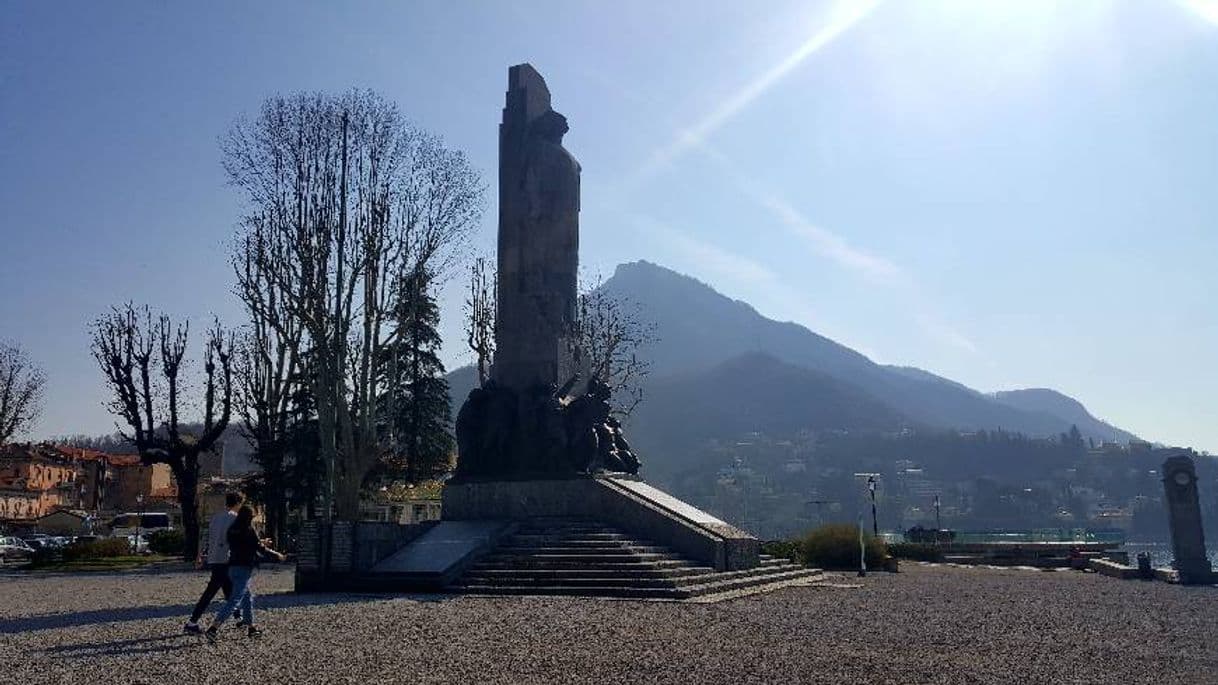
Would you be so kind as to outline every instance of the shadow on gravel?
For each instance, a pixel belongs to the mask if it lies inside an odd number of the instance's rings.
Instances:
[[[198,636],[193,636],[180,633],[174,633],[160,636],[118,641],[73,644],[47,648],[40,651],[54,658],[62,659],[116,655],[131,655],[169,652],[197,645],[203,640]]]
[[[98,624],[178,617],[185,619],[194,607],[193,603],[187,604],[114,608],[13,618],[0,618],[0,634],[9,634],[30,631],[49,630]],[[394,599],[408,599],[421,602],[440,602],[454,599],[453,595],[431,594],[335,594],[331,595],[282,593],[267,595],[257,595],[256,600],[256,610],[295,608],[303,606],[319,606],[356,603]]]

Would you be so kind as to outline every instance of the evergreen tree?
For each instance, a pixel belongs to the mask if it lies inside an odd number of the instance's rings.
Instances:
[[[386,480],[403,480],[414,482],[435,476],[449,469],[454,440],[450,428],[450,400],[444,366],[439,357],[441,338],[438,332],[440,313],[426,273],[404,279],[393,307],[391,324],[396,330],[394,341],[384,352],[389,356],[383,365],[388,374],[387,391],[380,398],[380,429],[384,455],[374,476]]]

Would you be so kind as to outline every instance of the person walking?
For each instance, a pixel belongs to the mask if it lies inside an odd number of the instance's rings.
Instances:
[[[182,631],[189,634],[203,634],[198,622],[219,590],[223,590],[226,601],[232,596],[232,585],[228,573],[229,549],[227,534],[229,528],[237,516],[237,511],[244,501],[243,494],[231,492],[225,495],[226,510],[213,515],[209,523],[208,536],[205,556],[210,575],[208,582]],[[200,567],[204,565],[204,552],[200,551],[195,564]]]
[[[262,632],[255,626],[253,610],[253,594],[252,582],[254,571],[261,557],[269,557],[283,562],[285,555],[272,549],[259,537],[253,526],[253,509],[246,504],[239,508],[235,519],[228,530],[229,563],[228,570],[233,589],[227,601],[216,613],[212,623],[205,634],[209,642],[216,643],[220,626],[239,606],[241,617],[237,626],[246,626],[248,637],[258,637]]]

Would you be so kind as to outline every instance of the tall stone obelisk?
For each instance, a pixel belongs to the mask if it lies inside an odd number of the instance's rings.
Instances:
[[[510,66],[508,89],[500,126],[499,201],[496,349],[488,385],[472,390],[456,419],[458,458],[456,476],[457,481],[588,476],[601,473],[637,473],[640,463],[624,438],[620,423],[611,414],[611,391],[605,383],[580,373],[577,327],[577,289],[580,195],[580,165],[561,143],[568,128],[565,117],[553,110],[546,82],[531,65]]]
[[[542,76],[528,63],[509,68],[509,87],[500,128],[498,258],[497,348],[491,375],[498,385],[523,393],[565,384],[575,372],[573,331],[576,312],[579,230],[580,165],[562,145],[562,137],[568,130],[566,119],[551,108],[550,93]]]
[[[1216,581],[1207,556],[1200,509],[1195,466],[1192,459],[1186,455],[1177,455],[1165,460],[1162,469],[1174,560],[1173,567],[1178,571],[1180,582],[1184,584],[1208,584]]]

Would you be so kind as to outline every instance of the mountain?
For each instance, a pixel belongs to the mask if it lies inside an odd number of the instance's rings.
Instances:
[[[788,433],[805,428],[876,432],[908,426],[966,430],[1002,429],[1034,436],[1057,436],[1076,424],[1084,436],[1100,441],[1128,441],[1133,435],[1093,417],[1078,401],[1052,390],[1018,390],[987,394],[918,368],[877,364],[862,354],[794,323],[767,319],[747,303],[724,296],[698,280],[648,262],[623,263],[601,287],[612,296],[639,308],[642,316],[656,324],[657,340],[641,352],[652,363],[644,401],[630,421],[630,432],[651,448],[752,431]],[[477,382],[473,367],[462,367],[448,374],[454,413]]]
[[[909,420],[899,412],[858,388],[816,371],[788,364],[764,353],[745,353],[704,371],[657,378],[647,386],[646,400],[631,422],[631,431],[640,435],[656,433],[655,443],[672,442],[683,444],[704,438],[732,438],[751,431],[780,435],[799,429],[865,431],[896,431],[909,424]]]
[[[787,365],[810,370],[860,391],[913,423],[933,427],[975,430],[1000,428],[1036,436],[1052,436],[1066,431],[1075,423],[1086,437],[1110,440],[1114,429],[1093,418],[1079,403],[1062,396],[1068,403],[1025,400],[1018,390],[1014,398],[988,395],[917,368],[879,365],[863,355],[795,323],[774,321],[763,316],[748,304],[722,295],[698,280],[647,262],[642,261],[620,265],[602,287],[611,295],[638,304],[643,315],[656,323],[659,340],[643,352],[652,362],[653,384],[663,376],[706,372],[724,362],[751,353],[762,353]],[[723,395],[725,403],[731,401],[731,395]]]
[[[1099,440],[1113,442],[1126,442],[1137,439],[1135,435],[1114,426],[1093,416],[1080,402],[1055,390],[1043,388],[1031,388],[992,393],[993,397],[999,402],[1025,411],[1040,412],[1057,416],[1077,426],[1084,436],[1091,436]]]

